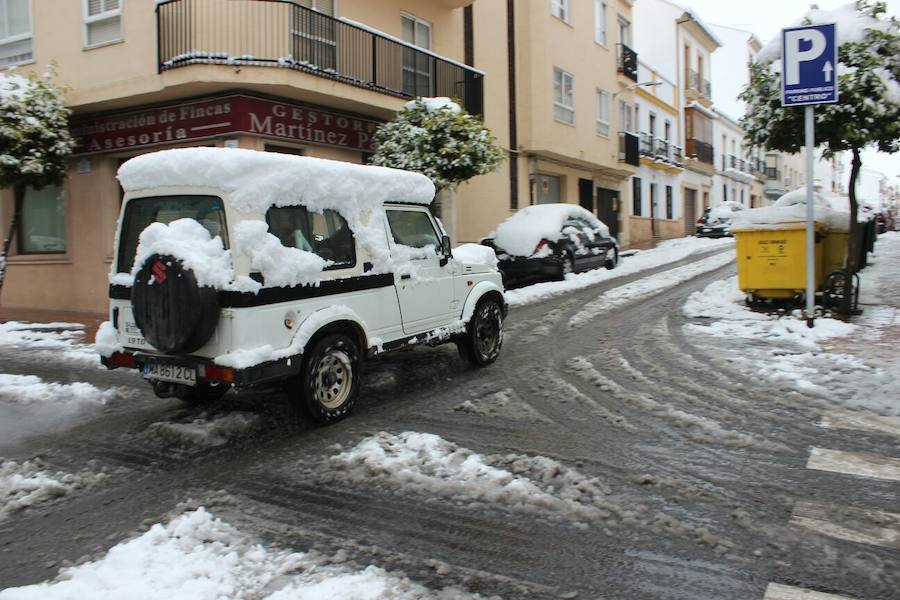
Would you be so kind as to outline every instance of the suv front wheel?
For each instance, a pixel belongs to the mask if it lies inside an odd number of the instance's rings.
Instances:
[[[479,302],[467,327],[466,333],[457,343],[460,355],[475,366],[486,366],[494,362],[499,355],[502,346],[503,336],[503,312],[499,303],[492,299],[486,299]]]
[[[304,404],[311,417],[318,422],[326,424],[335,422],[347,416],[352,410],[360,386],[360,353],[356,342],[345,334],[328,334],[316,342],[306,357],[302,374],[301,385]]]

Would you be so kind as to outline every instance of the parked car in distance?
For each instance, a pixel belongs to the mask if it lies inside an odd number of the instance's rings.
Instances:
[[[482,240],[482,244],[492,247],[496,252],[499,268],[507,285],[546,280],[562,280],[567,274],[583,272],[603,267],[611,270],[617,266],[619,259],[619,248],[617,240],[610,235],[608,227],[587,210],[579,206],[570,204],[541,204],[524,208],[501,223],[490,236]]]
[[[194,401],[215,400],[230,389],[265,384],[283,384],[293,399],[317,421],[329,424],[349,415],[359,391],[364,357],[416,344],[435,345],[454,341],[463,357],[476,366],[488,366],[499,357],[507,308],[493,252],[481,246],[455,257],[443,229],[428,208],[435,191],[431,181],[417,173],[304,157],[237,149],[190,148],[143,155],[124,163],[118,174],[126,192],[119,221],[110,281],[109,321],[100,326],[96,346],[106,367],[138,369],[159,396]]]
[[[715,207],[706,208],[703,214],[697,221],[697,226],[696,233],[697,237],[708,237],[712,238],[733,237],[731,230],[731,224],[734,213],[744,210],[744,206],[737,202],[731,201],[727,201]]]

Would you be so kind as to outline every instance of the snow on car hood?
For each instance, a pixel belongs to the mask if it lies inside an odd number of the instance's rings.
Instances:
[[[453,249],[453,259],[469,267],[478,272],[496,270],[498,262],[494,249],[484,245],[468,243],[469,244],[463,244]]]
[[[608,238],[609,229],[591,213],[580,206],[569,204],[541,204],[527,207],[519,211],[500,224],[492,236],[497,247],[514,256],[532,256],[536,247],[541,240],[557,241],[562,235],[562,226],[568,218],[579,218],[588,221],[596,228],[602,229]]]

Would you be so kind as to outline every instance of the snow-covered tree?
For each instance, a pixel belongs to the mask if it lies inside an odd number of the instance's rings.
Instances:
[[[396,119],[381,126],[375,134],[378,149],[370,164],[419,172],[429,177],[438,190],[452,189],[458,184],[475,176],[491,172],[497,168],[503,157],[503,152],[490,132],[479,119],[461,109],[458,104],[442,98],[426,99],[418,98],[405,106],[399,113]]]
[[[850,151],[852,155],[849,190],[851,216],[847,268],[852,274],[858,270],[857,219],[858,206],[855,187],[862,163],[859,152],[866,147],[876,147],[880,152],[893,153],[900,150],[900,28],[895,18],[885,16],[886,6],[884,2],[859,1],[832,10],[811,9],[797,25],[810,24],[837,23],[839,103],[818,105],[815,109],[815,142],[817,147],[823,146],[825,158],[841,151]],[[741,122],[749,140],[755,146],[792,153],[799,152],[804,146],[804,107],[781,107],[781,42],[779,36],[767,45],[751,65],[751,80],[739,97],[747,103],[747,113]],[[849,304],[849,276],[844,295]]]
[[[74,141],[69,133],[68,122],[69,110],[64,106],[63,91],[52,82],[53,71],[41,76],[31,75],[25,76],[14,73],[0,74],[0,187],[12,187],[14,191],[14,209],[7,235],[4,239],[0,256],[0,291],[4,282],[6,257],[21,214],[27,188],[39,189],[45,186],[59,184],[64,178],[67,158],[74,147]]]

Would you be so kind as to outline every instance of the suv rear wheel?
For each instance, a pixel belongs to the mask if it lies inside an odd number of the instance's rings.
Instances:
[[[503,336],[503,315],[501,307],[497,300],[486,299],[479,302],[467,327],[467,331],[463,338],[457,341],[458,350],[461,356],[476,366],[486,366],[494,362],[499,355],[502,346]]]
[[[301,388],[304,404],[311,417],[318,422],[326,424],[335,422],[347,416],[353,408],[360,385],[360,353],[356,342],[347,335],[336,333],[324,336],[313,345],[304,362],[304,367],[301,377]]]

